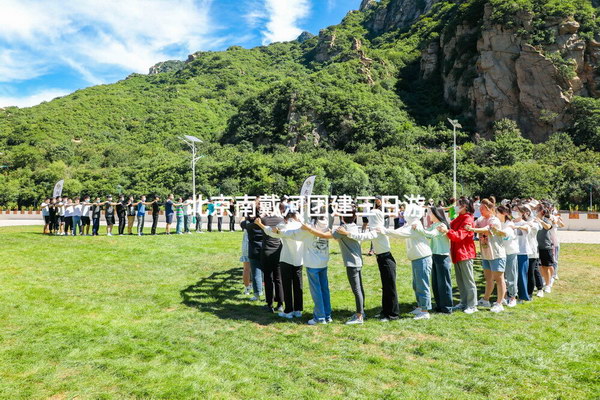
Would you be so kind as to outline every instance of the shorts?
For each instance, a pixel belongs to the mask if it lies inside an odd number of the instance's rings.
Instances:
[[[115,219],[114,215],[106,215],[106,221],[107,225],[115,225]]]
[[[490,260],[482,260],[483,269],[490,270],[493,272],[504,272],[505,270],[506,262],[506,258],[496,258],[498,259]]]
[[[81,219],[81,224],[84,226],[89,226],[90,224],[90,217],[88,216],[82,216]]]
[[[49,216],[44,216],[44,220],[45,224],[50,224],[51,222],[51,217]]]
[[[56,219],[57,224],[64,224],[64,216],[57,216]]]
[[[171,214],[166,214],[166,222],[167,224],[171,224],[173,221],[174,213],[169,213]]]
[[[539,249],[539,253],[540,265],[543,266],[554,266],[554,257],[553,250],[551,249]]]

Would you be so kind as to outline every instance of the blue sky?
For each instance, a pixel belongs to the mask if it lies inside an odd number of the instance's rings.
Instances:
[[[157,62],[172,59],[186,59],[188,54],[201,50],[222,50],[232,45],[252,47],[273,42],[291,40],[304,30],[317,34],[320,29],[338,23],[348,11],[358,8],[361,0],[0,0],[0,107],[13,105],[24,107],[67,94],[84,87],[113,82],[123,78],[133,72],[144,73]]]

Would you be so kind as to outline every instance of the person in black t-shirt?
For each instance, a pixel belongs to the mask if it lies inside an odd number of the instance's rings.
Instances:
[[[157,195],[151,205],[152,209],[152,223],[151,234],[156,236],[156,232],[159,216],[161,203],[160,205],[160,197],[158,196]]]
[[[112,236],[112,229],[115,224],[115,207],[119,204],[112,201],[112,195],[108,195],[107,200],[104,204],[105,217],[107,225],[107,236]]]
[[[127,219],[127,202],[124,195],[120,195],[119,200],[120,201],[116,204],[116,208],[118,219],[118,233],[119,235],[123,235]]]

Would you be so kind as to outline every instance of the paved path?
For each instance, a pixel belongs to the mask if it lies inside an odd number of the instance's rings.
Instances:
[[[561,243],[581,243],[600,244],[600,231],[571,231],[559,230],[559,235]],[[23,219],[24,220],[13,219],[5,220],[0,218],[0,227],[13,226],[35,226],[42,225],[41,220]],[[158,223],[159,227],[164,228],[165,224],[164,220]],[[226,229],[229,227],[225,220],[222,228]],[[147,221],[144,230],[149,232],[149,226]],[[104,220],[100,225],[104,226]],[[214,228],[216,228],[216,223],[214,223]],[[203,224],[203,229],[205,229],[205,224]],[[172,226],[174,230],[174,225],[172,225]]]

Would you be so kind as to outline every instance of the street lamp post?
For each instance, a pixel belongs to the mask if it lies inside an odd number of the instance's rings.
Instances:
[[[192,149],[192,158],[191,162],[192,170],[192,182],[193,202],[194,218],[196,218],[197,212],[196,186],[195,179],[195,172],[196,162],[203,157],[201,156],[197,156],[197,152],[196,143],[203,143],[203,141],[195,136],[186,135],[181,139]]]
[[[456,129],[462,129],[462,127],[458,120],[453,120],[448,118],[449,123],[453,126],[453,196],[456,201],[457,197],[457,140]]]

